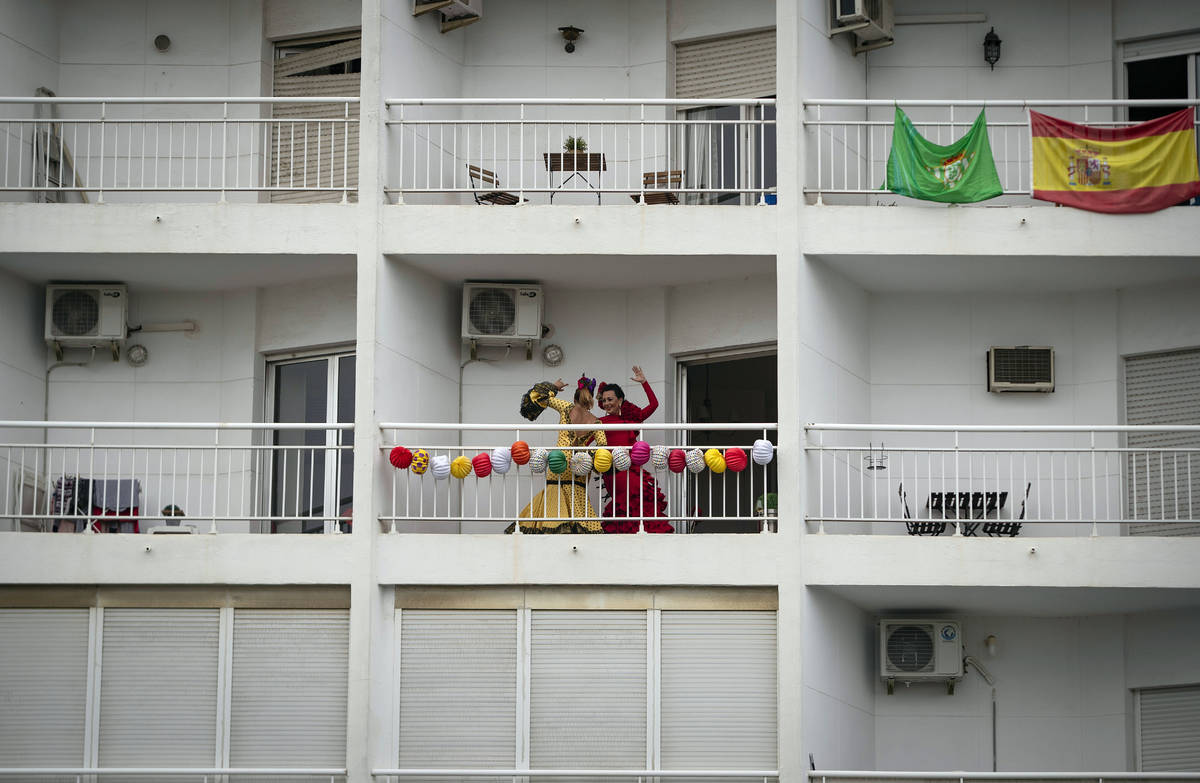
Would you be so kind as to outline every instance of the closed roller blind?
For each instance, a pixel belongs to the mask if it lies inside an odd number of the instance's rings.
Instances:
[[[465,611],[400,610],[398,619],[401,627],[400,660],[399,761],[400,768],[512,768],[516,765],[517,684],[517,615],[515,610]]]
[[[89,631],[88,609],[6,609],[0,611],[0,767],[56,766],[74,767],[83,765]]]
[[[345,767],[349,618],[347,610],[258,610],[238,609],[234,611],[230,709],[230,765],[234,767]]]
[[[1139,715],[1139,771],[1200,771],[1200,685],[1174,688],[1150,689],[1139,691],[1138,705]]]
[[[773,96],[776,92],[776,38],[775,29],[697,42],[677,44],[675,55],[675,97],[704,99],[721,98],[752,98]]]
[[[533,611],[531,619],[530,728],[530,764],[532,768],[567,769],[625,768],[642,769],[646,763],[647,721],[647,621],[646,612],[571,611]]]
[[[1130,357],[1125,360],[1126,418],[1129,425],[1166,424],[1200,424],[1200,349]],[[1127,459],[1126,497],[1130,519],[1173,519],[1192,520],[1200,518],[1200,453],[1178,452],[1138,452],[1134,451]],[[1200,449],[1200,433],[1129,433],[1126,445],[1133,449]],[[1183,536],[1200,535],[1200,524],[1161,522],[1146,522],[1130,524],[1130,535]]]
[[[663,611],[661,615],[661,766],[665,769],[709,768],[776,769],[777,760],[777,731],[776,616],[774,612],[690,611]]]
[[[347,117],[344,104],[274,104],[273,117],[278,120],[328,118],[331,122],[280,123],[273,126],[269,185],[288,188],[311,186],[328,187],[357,186],[359,133],[357,123],[337,122]],[[361,39],[355,38],[277,59],[274,65],[274,97],[301,97],[324,96],[354,97],[360,95],[360,73],[331,74],[305,73],[361,58]],[[341,194],[333,192],[291,191],[271,193],[273,202],[335,202],[341,200]],[[353,104],[349,111],[350,119],[358,119],[359,107]]]
[[[99,738],[99,765],[103,767],[210,767],[216,764],[216,728],[219,637],[218,609],[105,609],[103,624]]]

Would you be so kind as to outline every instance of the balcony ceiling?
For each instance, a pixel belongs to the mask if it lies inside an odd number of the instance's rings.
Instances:
[[[229,254],[212,255],[198,254],[102,254],[10,253],[0,255],[0,269],[39,285],[51,280],[106,281],[121,281],[141,290],[217,291],[262,286],[351,274],[355,272],[355,256],[324,254],[305,255]]]
[[[877,293],[905,293],[970,292],[1023,293],[1070,292],[1116,289],[1188,281],[1200,279],[1200,257],[1118,257],[1013,255],[1009,256],[891,255],[852,254],[816,256],[867,291]]]
[[[867,612],[881,616],[895,614],[912,616],[923,613],[966,615],[1018,616],[1051,616],[1056,617],[1124,614],[1200,607],[1200,589],[1068,587],[1021,587],[909,585],[872,585],[868,586],[843,586],[816,588],[834,593]]]
[[[651,286],[672,286],[716,280],[736,279],[752,276],[775,274],[775,256],[686,256],[665,255],[643,256],[617,255],[547,255],[529,256],[476,254],[450,256],[438,254],[396,256],[401,260],[444,280],[455,282],[471,279],[494,280],[537,280],[544,284],[572,287],[594,287],[604,289],[630,289]]]

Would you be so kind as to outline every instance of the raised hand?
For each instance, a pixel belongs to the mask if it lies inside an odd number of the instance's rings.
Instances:
[[[560,376],[556,381],[553,382],[557,389],[561,391],[566,388],[567,385]]]
[[[646,383],[646,378],[640,366],[634,365],[632,368],[633,373],[632,380],[640,384]]]

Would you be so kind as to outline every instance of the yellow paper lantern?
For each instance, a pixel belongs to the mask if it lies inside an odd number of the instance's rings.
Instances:
[[[611,452],[606,448],[600,448],[596,450],[593,460],[593,467],[599,473],[605,473],[611,469],[613,462],[613,457]]]
[[[714,448],[710,448],[705,452],[704,457],[705,463],[712,472],[718,474],[723,473],[726,469],[726,462],[720,450]]]
[[[472,463],[467,457],[459,455],[451,463],[451,475],[457,479],[464,479],[472,473]]]

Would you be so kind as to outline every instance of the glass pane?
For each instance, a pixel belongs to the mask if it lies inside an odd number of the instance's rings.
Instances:
[[[738,186],[738,171],[741,158],[745,153],[739,139],[737,120],[741,119],[741,111],[739,106],[720,106],[686,111],[687,119],[699,122],[686,126],[684,176],[685,187],[716,190],[720,188]],[[739,193],[714,192],[690,195],[688,203],[711,204],[741,203]]]
[[[285,430],[276,433],[273,472],[272,484],[273,500],[271,515],[275,517],[319,516],[324,513],[325,453],[320,447],[325,445],[325,432],[318,430]],[[326,421],[328,406],[328,359],[278,365],[275,369],[275,421],[281,423],[322,423]],[[271,528],[278,532],[319,532],[323,527],[320,523],[300,525],[275,521]]]
[[[349,522],[352,518],[353,492],[353,455],[354,435],[353,430],[340,431],[340,443],[347,447],[339,453],[339,466],[337,494],[339,516],[345,520],[342,524],[343,532],[349,532]],[[354,418],[356,359],[353,355],[339,358],[336,408],[337,412],[337,423],[353,423]]]

